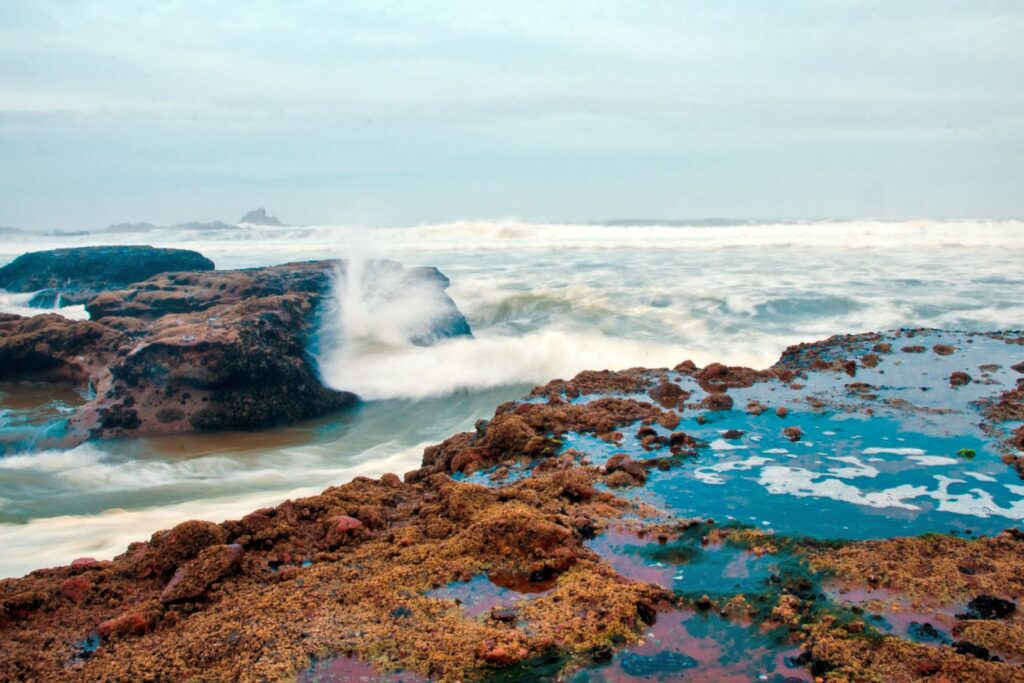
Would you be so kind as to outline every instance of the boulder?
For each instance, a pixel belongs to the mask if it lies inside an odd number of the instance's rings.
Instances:
[[[156,248],[149,246],[96,246],[90,247],[68,248],[26,253],[0,269],[0,288],[12,292],[39,292],[29,303],[36,307],[53,307],[59,298],[62,305],[82,304],[101,292],[126,286],[164,272],[175,271],[208,271],[214,268],[214,263],[194,250]]]

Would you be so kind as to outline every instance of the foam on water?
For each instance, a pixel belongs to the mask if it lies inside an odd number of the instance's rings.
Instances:
[[[359,476],[377,477],[384,473],[405,471],[416,466],[424,443],[392,452],[385,446],[359,460],[309,466],[308,455],[299,452],[291,459],[278,456],[259,469],[235,471],[228,460],[212,458],[174,463],[115,464],[98,448],[86,444],[64,455],[48,453],[19,457],[17,468],[52,472],[69,485],[64,505],[101,510],[82,514],[48,515],[45,507],[28,511],[37,515],[23,523],[0,523],[0,545],[6,550],[0,565],[4,576],[17,576],[36,568],[64,564],[77,557],[85,556],[106,559],[123,552],[130,542],[142,540],[155,530],[168,528],[186,519],[235,520],[258,508],[279,504],[286,499],[314,495],[329,485]],[[9,518],[7,508],[25,502],[0,499],[0,518]],[[153,505],[148,501],[177,499],[181,502]],[[62,502],[50,500],[52,506]]]
[[[24,293],[11,293],[0,289],[0,313],[11,313],[26,316],[31,316],[46,312],[53,312],[74,320],[85,320],[89,317],[84,305],[65,306],[52,309],[41,309],[29,306],[30,299],[34,296],[34,292]]]

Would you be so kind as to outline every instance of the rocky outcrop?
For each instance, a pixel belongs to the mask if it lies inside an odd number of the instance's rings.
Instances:
[[[0,313],[0,380],[21,379],[48,379],[83,383],[115,358],[117,349],[127,342],[126,334],[108,326],[90,321],[73,321],[56,314],[43,314],[29,317]]]
[[[238,221],[243,224],[247,224],[271,226],[283,226],[283,224],[276,216],[268,215],[264,208],[259,208],[248,212]]]
[[[11,315],[0,316],[0,378],[33,377],[89,383],[96,396],[70,416],[62,443],[73,443],[89,438],[177,432],[256,428],[318,416],[354,404],[356,395],[324,386],[308,351],[317,321],[316,312],[338,277],[345,277],[346,262],[320,261],[242,270],[164,273],[122,289],[102,293],[86,305],[93,320],[74,322],[52,313],[28,318]],[[428,294],[439,306],[426,327],[410,331],[410,342],[424,344],[443,338],[470,334],[467,322],[444,292],[449,280],[433,268],[404,269],[397,263],[381,261],[363,267],[364,287],[380,283],[390,297]]]
[[[39,292],[29,303],[36,307],[53,307],[59,298],[63,305],[82,304],[103,291],[123,287],[161,273],[172,271],[208,271],[214,268],[213,262],[193,250],[167,249],[145,246],[98,246],[61,249],[26,253],[0,269],[0,288],[12,292]]]

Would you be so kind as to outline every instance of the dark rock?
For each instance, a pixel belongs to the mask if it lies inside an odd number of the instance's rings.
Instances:
[[[1016,604],[1010,601],[989,595],[979,595],[971,600],[968,604],[968,609],[966,613],[956,616],[962,619],[981,619],[985,620],[996,619],[1003,619],[1013,614],[1016,610]]]
[[[644,483],[647,478],[647,473],[642,463],[634,460],[628,455],[624,453],[618,453],[611,456],[605,464],[605,474],[612,475],[619,472],[629,476],[630,482],[623,479],[618,480],[621,484],[628,485],[635,483]]]
[[[954,649],[957,653],[972,656],[985,661],[992,661],[997,662],[1002,660],[999,657],[991,655],[990,651],[985,647],[966,641],[957,641],[953,643]]]
[[[160,594],[160,601],[166,604],[202,597],[213,583],[225,576],[237,567],[243,553],[242,547],[236,544],[210,546],[201,551],[198,556],[178,569]]]
[[[740,366],[729,366],[719,363],[712,363],[694,373],[693,377],[698,380],[701,387],[710,392],[721,392],[729,388],[743,388],[752,386],[756,382],[766,381],[774,376],[770,371],[760,371]]]
[[[176,249],[163,249],[146,246],[99,246],[61,249],[27,253],[0,269],[0,289],[16,292],[30,292],[42,290],[31,300],[30,305],[40,307],[53,307],[58,297],[64,305],[84,303],[100,292],[118,288],[168,271],[208,271],[214,268],[213,262],[195,251]]]
[[[732,397],[725,393],[715,393],[707,395],[701,402],[700,406],[706,410],[715,411],[727,411],[732,409],[734,404]]]
[[[195,557],[203,550],[208,547],[225,543],[228,536],[221,526],[205,521],[191,520],[182,523],[169,530],[155,532],[148,543],[134,544],[126,553],[115,560],[115,565],[121,573],[142,578],[153,576],[165,580],[181,565]]]
[[[783,435],[788,439],[793,442],[800,441],[803,435],[801,428],[797,426],[786,427],[783,431]]]
[[[949,382],[952,387],[960,387],[971,383],[972,379],[970,375],[962,371],[955,371],[950,375]]]
[[[45,314],[28,317],[0,313],[0,379],[26,378],[63,380],[83,383],[113,359],[115,351],[129,340],[123,333],[93,321],[73,321],[56,314]]]
[[[143,635],[154,627],[154,617],[142,610],[133,610],[103,622],[97,626],[97,633],[105,640]]]
[[[678,404],[681,397],[685,398],[689,394],[676,384],[667,381],[660,383],[648,392],[649,396],[663,407],[668,408],[673,408]]]
[[[700,442],[690,435],[684,432],[674,432],[669,436],[668,443],[670,448],[674,451],[697,448],[701,446]]]
[[[673,369],[674,371],[684,375],[692,375],[698,369],[695,363],[691,360],[686,360],[676,365]]]
[[[517,612],[515,608],[511,607],[496,607],[491,610],[490,614],[490,618],[495,621],[502,623],[515,623],[517,619]]]
[[[912,621],[909,625],[907,630],[908,634],[912,639],[923,642],[934,642],[948,644],[950,641],[948,637],[937,629],[929,622],[922,623],[917,621]]]
[[[349,264],[344,261],[310,261],[260,268],[193,273],[170,273],[154,277],[125,290],[105,292],[88,303],[87,310],[94,321],[112,318],[139,318],[148,322],[171,313],[193,313],[207,311],[218,306],[236,305],[242,301],[278,296],[295,295],[306,306],[305,311],[309,316],[303,323],[313,323],[312,313],[334,286],[336,277],[345,276]],[[469,324],[445,291],[451,282],[435,268],[425,267],[406,269],[393,261],[373,261],[363,265],[360,286],[368,295],[367,305],[383,304],[417,295],[432,304],[432,315],[422,321],[422,328],[410,330],[409,342],[418,345],[427,345],[442,339],[471,335]]]

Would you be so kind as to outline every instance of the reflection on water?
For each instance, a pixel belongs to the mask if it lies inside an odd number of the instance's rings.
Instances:
[[[748,683],[752,681],[768,681],[772,683],[814,680],[794,659],[801,653],[799,647],[790,641],[787,629],[767,631],[758,626],[734,623],[716,614],[696,612],[689,610],[675,610],[658,615],[657,621],[643,636],[641,642],[616,652],[609,662],[580,670],[570,680],[574,683],[633,683],[641,681],[689,681],[707,683]]]

